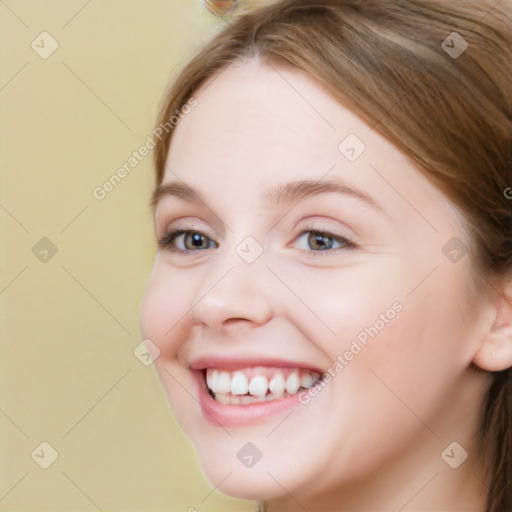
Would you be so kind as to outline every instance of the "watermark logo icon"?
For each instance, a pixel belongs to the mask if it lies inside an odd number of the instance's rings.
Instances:
[[[442,452],[441,457],[452,469],[456,469],[462,465],[468,457],[468,452],[458,443],[454,441]]]
[[[252,468],[261,459],[263,455],[261,451],[251,442],[247,442],[237,453],[237,457],[243,465],[244,465],[248,468]]]
[[[358,137],[355,134],[351,133],[339,144],[338,149],[341,154],[348,160],[352,162],[356,161],[364,152],[366,149],[366,147],[362,140]]]
[[[466,51],[469,46],[467,42],[460,34],[456,32],[452,32],[442,43],[442,48],[448,55],[454,59],[458,58]]]
[[[158,346],[153,342],[149,339],[144,339],[134,350],[133,352],[136,358],[145,366],[150,366],[160,355],[160,350]]]
[[[41,58],[46,59],[50,57],[57,49],[59,45],[57,41],[47,32],[43,31],[31,42],[31,47]]]
[[[453,237],[450,241],[445,244],[442,249],[443,254],[452,262],[455,263],[461,259],[467,254],[468,250],[467,246],[457,237]]]
[[[44,441],[39,444],[31,453],[31,458],[43,469],[47,469],[56,461],[58,457],[58,453],[48,442]]]
[[[255,238],[251,236],[247,236],[236,248],[236,252],[246,263],[250,264],[254,262],[263,252],[263,248]]]
[[[47,263],[57,253],[58,249],[49,238],[43,236],[32,248],[32,253],[43,263]]]

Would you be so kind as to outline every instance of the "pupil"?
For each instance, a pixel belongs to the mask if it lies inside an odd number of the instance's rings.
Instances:
[[[318,249],[330,249],[332,246],[332,239],[331,239],[322,234],[312,233],[309,238],[309,242],[311,247]]]
[[[195,248],[201,248],[204,246],[205,242],[205,238],[203,235],[196,233],[189,237],[190,244]]]

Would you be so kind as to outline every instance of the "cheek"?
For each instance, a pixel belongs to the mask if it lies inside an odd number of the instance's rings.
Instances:
[[[289,313],[306,334],[330,359],[332,372],[337,375],[343,373],[344,377],[334,384],[345,387],[340,391],[346,393],[349,380],[354,389],[368,386],[372,382],[393,400],[397,400],[381,381],[379,377],[407,403],[418,403],[426,412],[442,399],[443,389],[451,388],[470,363],[471,353],[468,340],[471,336],[471,324],[464,292],[469,275],[463,264],[456,267],[446,258],[433,254],[426,258],[406,265],[403,258],[382,257],[377,264],[335,270],[315,269],[287,276],[288,282],[293,283],[294,290],[307,306],[308,311],[297,302],[297,308],[289,308]],[[339,357],[345,355],[343,364],[334,366]],[[425,279],[435,265],[437,269]]]
[[[156,260],[141,302],[140,313],[140,329],[142,337],[149,339],[158,346],[163,356],[174,356],[179,348],[180,332],[193,303],[193,288],[190,284],[190,281],[183,272],[174,272],[166,269],[164,264]]]
[[[471,360],[470,340],[472,335],[472,320],[465,306],[464,288],[465,282],[464,272],[442,264],[421,286],[408,296],[403,296],[400,300],[404,309],[370,341],[359,359],[362,379],[364,369],[367,379],[373,379],[396,405],[401,401],[406,404],[420,417],[424,419],[433,418],[434,412],[445,405],[451,392],[456,393],[463,373],[467,370]]]
[[[391,330],[401,313],[397,312],[401,307],[403,282],[392,277],[398,273],[393,267],[396,263],[383,258],[380,264],[349,266],[337,269],[317,268],[303,268],[300,272],[282,271],[283,281],[289,284],[297,298],[290,295],[287,302],[287,312],[296,324],[300,325],[307,338],[311,340],[334,360],[340,354],[349,349],[353,340],[357,339],[363,346],[382,332]]]
[[[184,272],[174,272],[168,268],[159,260],[158,255],[141,302],[140,313],[140,329],[143,339],[149,339],[160,349],[160,355],[154,362],[154,366],[175,416],[182,429],[190,436],[194,430],[194,425],[202,424],[199,410],[194,407],[195,403],[191,398],[191,394],[195,394],[194,385],[189,372],[177,361],[177,354],[185,337],[185,329],[187,329],[187,316],[193,303],[192,290],[189,279]]]

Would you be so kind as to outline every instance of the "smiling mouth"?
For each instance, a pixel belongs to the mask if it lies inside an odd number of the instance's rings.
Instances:
[[[302,391],[310,388],[321,380],[321,374],[311,370],[299,368],[282,368],[258,366],[234,370],[228,370],[216,368],[208,368],[202,371],[210,396],[218,402],[227,405],[249,405],[254,403],[274,401],[296,395]]]

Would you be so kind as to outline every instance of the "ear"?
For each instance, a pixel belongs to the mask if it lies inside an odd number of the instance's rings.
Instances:
[[[497,294],[493,306],[494,314],[494,321],[485,335],[479,348],[475,354],[472,362],[478,367],[484,370],[496,372],[508,369],[512,366],[512,280],[509,280],[508,286],[504,286],[501,282],[501,293]]]

